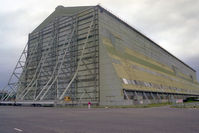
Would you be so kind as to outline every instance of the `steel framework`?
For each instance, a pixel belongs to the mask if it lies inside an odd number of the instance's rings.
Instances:
[[[9,91],[7,95],[0,100],[7,100],[12,95],[16,94],[16,100],[20,101],[27,100],[40,101],[51,100],[62,101],[66,95],[67,96],[71,97],[72,101],[79,103],[91,101],[96,103],[99,102],[99,54],[98,21],[98,11],[96,7],[92,7],[80,12],[74,14],[70,16],[65,16],[57,17],[38,32],[34,32],[29,35],[28,43],[23,51],[21,56],[12,74],[7,86],[9,89],[5,88],[5,90]],[[11,81],[13,77],[17,78],[14,83]],[[16,73],[19,68],[21,69],[20,73]],[[25,56],[24,60],[22,62],[22,56]]]

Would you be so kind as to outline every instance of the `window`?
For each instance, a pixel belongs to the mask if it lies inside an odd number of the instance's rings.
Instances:
[[[122,79],[124,83],[124,84],[128,84],[128,83],[127,79],[123,78]]]
[[[134,86],[135,85],[135,81],[133,80],[131,80],[131,82]]]

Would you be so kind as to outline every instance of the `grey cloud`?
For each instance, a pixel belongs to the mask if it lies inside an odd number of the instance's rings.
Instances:
[[[154,0],[156,1],[148,1],[144,4],[143,8],[134,8],[137,9],[135,12],[130,12],[132,16],[128,19],[131,25],[136,25],[137,28],[148,36],[153,40],[172,53],[173,53],[178,56],[183,57],[184,52],[187,52],[187,55],[192,56],[196,55],[199,50],[198,41],[199,36],[198,27],[199,17],[198,13],[199,9],[197,7],[199,6],[199,2],[193,1],[182,0],[178,1],[179,0],[170,2],[172,1]],[[125,10],[124,12],[128,14],[128,9],[123,9]],[[194,47],[195,49],[194,51],[189,49],[191,48],[189,47]]]

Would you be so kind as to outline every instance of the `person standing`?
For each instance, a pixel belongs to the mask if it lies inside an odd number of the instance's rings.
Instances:
[[[91,102],[89,100],[88,105],[88,109],[92,108],[91,107]]]

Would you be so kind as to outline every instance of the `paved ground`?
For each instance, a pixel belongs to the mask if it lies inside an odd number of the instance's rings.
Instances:
[[[80,108],[80,109],[75,108],[71,109],[67,108],[27,107],[12,107],[0,106],[0,133],[64,133],[199,133],[199,109],[181,109],[165,107],[147,108],[116,109],[84,109]]]

